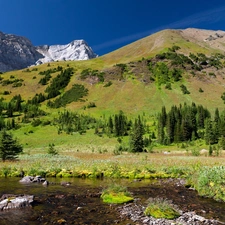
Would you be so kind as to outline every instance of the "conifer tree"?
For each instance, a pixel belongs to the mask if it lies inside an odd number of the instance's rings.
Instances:
[[[158,142],[161,144],[163,144],[165,136],[164,128],[163,123],[163,119],[161,114],[160,113],[158,120]]]
[[[132,136],[131,134],[131,152],[142,152],[144,149],[144,143],[143,136],[144,132],[143,125],[141,121],[140,117],[139,115],[138,119],[136,119],[134,124]]]
[[[2,130],[0,134],[0,157],[3,161],[4,162],[6,160],[12,160],[17,158],[18,154],[22,152],[23,150],[22,146],[18,143],[17,139],[14,139],[12,135],[13,134],[8,133],[4,130]]]
[[[127,135],[127,119],[123,112],[124,111],[120,111],[118,115],[117,113],[114,118],[114,133],[116,137]]]
[[[211,145],[209,147],[209,156],[212,156],[213,152],[213,149]]]
[[[214,142],[214,135],[213,130],[212,123],[211,119],[207,118],[205,122],[205,138],[206,144],[213,144]]]
[[[163,127],[165,127],[167,118],[167,115],[165,106],[162,107],[161,118],[161,123]]]
[[[175,122],[175,117],[173,112],[172,109],[170,113],[168,113],[167,120],[167,134],[168,138],[167,143],[170,144],[174,141],[175,124],[176,120]]]
[[[113,133],[113,129],[114,127],[112,118],[110,115],[108,122],[108,133],[111,134]]]

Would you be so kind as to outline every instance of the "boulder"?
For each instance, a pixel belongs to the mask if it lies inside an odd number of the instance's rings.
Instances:
[[[42,183],[46,181],[45,178],[40,177],[42,176],[34,176],[36,177],[30,176],[26,176],[24,177],[19,181],[22,183],[27,183],[25,184],[32,183]]]
[[[11,209],[16,209],[21,208],[30,207],[32,202],[33,202],[34,198],[34,196],[32,195],[24,195],[20,196],[16,195],[3,195],[0,200],[0,209],[1,211]]]

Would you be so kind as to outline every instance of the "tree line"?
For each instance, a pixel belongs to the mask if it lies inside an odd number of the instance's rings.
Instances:
[[[220,113],[217,107],[214,113],[214,116],[212,116],[208,109],[200,105],[196,105],[194,102],[190,105],[184,104],[178,107],[173,105],[167,113],[165,107],[162,107],[162,109],[158,116],[158,142],[161,144],[168,145],[172,143],[177,143],[190,141],[194,141],[198,139],[202,139],[205,140],[206,144],[212,145],[213,144],[217,144],[219,140],[225,137],[225,112]]]

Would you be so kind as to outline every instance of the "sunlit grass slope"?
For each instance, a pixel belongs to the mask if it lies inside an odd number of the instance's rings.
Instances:
[[[178,30],[163,30],[126,46],[108,54],[91,60],[83,61],[72,61],[54,62],[33,67],[17,71],[11,71],[0,75],[4,80],[23,79],[22,87],[15,87],[11,84],[4,86],[0,86],[0,96],[8,101],[14,96],[20,94],[25,101],[33,98],[36,94],[43,93],[47,87],[38,83],[42,77],[39,72],[60,66],[65,69],[69,67],[74,69],[74,73],[67,87],[62,92],[62,93],[71,88],[73,84],[83,84],[88,90],[88,95],[84,97],[84,101],[71,103],[66,106],[67,109],[100,117],[116,113],[121,110],[131,116],[135,116],[144,114],[154,115],[160,111],[162,106],[169,108],[173,105],[178,105],[185,102],[190,103],[194,102],[207,107],[210,111],[214,111],[215,108],[224,109],[224,104],[220,97],[224,91],[224,70],[218,72],[217,76],[208,77],[203,79],[191,76],[187,72],[181,81],[171,84],[172,90],[166,89],[164,84],[159,87],[153,83],[147,84],[136,79],[131,79],[121,80],[117,79],[113,80],[111,86],[105,88],[105,82],[101,83],[93,84],[87,81],[81,81],[80,76],[81,72],[85,69],[91,68],[93,70],[97,70],[102,71],[120,63],[127,63],[144,58],[150,58],[165,51],[175,45],[180,47],[179,52],[188,55],[191,53],[198,53],[211,54],[219,51],[211,48],[204,42],[201,43],[192,41],[182,36],[182,32]],[[46,101],[41,106],[48,114],[45,118],[51,118],[55,116],[60,109],[51,109],[46,106]],[[180,84],[184,84],[191,93],[187,95],[183,94],[180,88]],[[87,108],[88,102],[94,102],[97,107],[91,108]],[[51,77],[54,78],[60,72],[54,72]],[[6,91],[11,93],[8,95],[2,95]],[[199,92],[200,87],[204,92]]]

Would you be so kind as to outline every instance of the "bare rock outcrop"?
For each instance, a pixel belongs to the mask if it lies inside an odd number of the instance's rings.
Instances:
[[[14,35],[10,34],[5,34],[1,32],[0,33],[0,71],[3,72],[7,71],[20,69],[25,68],[31,65],[35,64],[36,61],[42,57],[43,57],[36,49],[32,44],[27,38]]]
[[[27,38],[11,34],[6,34],[0,31],[0,72],[4,72],[8,71],[21,69],[26,68],[33,65],[37,65],[54,61],[82,60],[86,60],[97,57],[97,56],[84,40],[75,40],[68,44],[64,45],[54,45],[50,46],[46,45],[36,47],[32,45],[32,43]]]

